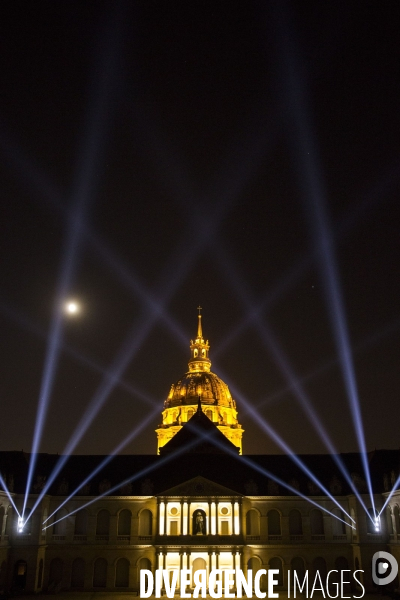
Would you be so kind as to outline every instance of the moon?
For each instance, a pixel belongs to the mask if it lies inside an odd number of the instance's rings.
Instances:
[[[67,303],[66,301],[65,308],[66,312],[71,315],[75,315],[79,312],[80,308],[78,303],[75,301],[68,301]]]

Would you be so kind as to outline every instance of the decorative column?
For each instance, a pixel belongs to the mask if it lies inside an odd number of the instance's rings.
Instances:
[[[235,531],[234,514],[234,502],[231,501],[231,535],[233,535]]]
[[[165,504],[162,500],[159,504],[159,533],[160,535],[164,535],[165,527]]]
[[[211,505],[211,500],[208,500],[208,525],[206,529],[207,531],[207,535],[210,535],[211,533],[211,509],[212,503]]]
[[[183,529],[182,534],[184,535],[188,535],[188,517],[187,519],[188,511],[188,504],[189,503],[185,502],[183,504],[183,513],[182,517]]]
[[[240,521],[239,510],[239,506],[238,502],[235,502],[234,505],[234,533],[235,535],[239,535],[240,533]]]
[[[217,531],[216,526],[216,506],[215,502],[212,502],[211,505],[211,535],[216,535]]]
[[[219,503],[217,500],[216,505],[216,534],[218,535],[220,534],[219,521]]]
[[[190,514],[191,510],[191,504],[192,503],[188,502],[188,506],[187,523],[187,534],[190,535],[191,535],[191,525],[190,527],[191,518]]]
[[[179,534],[182,535],[183,535],[183,500],[181,500],[180,503],[180,529]]]

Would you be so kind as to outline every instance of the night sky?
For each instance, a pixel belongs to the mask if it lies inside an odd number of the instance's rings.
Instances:
[[[58,318],[60,351],[50,363],[54,377],[40,451],[60,454],[106,376],[106,401],[74,452],[107,454],[158,405],[158,414],[122,452],[155,454],[156,428],[169,387],[187,370],[190,339],[196,335],[197,305],[203,306],[203,330],[211,345],[212,370],[230,384],[244,429],[244,453],[282,453],[259,425],[264,418],[297,453],[327,451],[300,405],[294,387],[311,404],[340,452],[358,450],[335,334],[328,266],[335,264],[349,340],[368,450],[399,447],[400,280],[399,276],[400,100],[400,8],[398,2],[317,1],[313,2],[161,2],[40,1],[2,3],[0,126],[1,211],[0,354],[1,450],[30,450],[45,364],[54,324]],[[80,315],[59,317],[63,301],[74,297],[83,306]],[[258,424],[246,411],[245,402],[257,408]],[[118,381],[109,378],[118,371]]]

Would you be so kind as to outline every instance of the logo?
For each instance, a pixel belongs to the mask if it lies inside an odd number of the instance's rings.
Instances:
[[[373,582],[377,585],[386,585],[394,581],[398,572],[398,564],[395,558],[387,552],[383,551],[379,551],[374,554],[372,558],[372,574]]]

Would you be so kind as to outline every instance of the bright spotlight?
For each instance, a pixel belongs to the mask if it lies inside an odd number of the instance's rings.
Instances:
[[[25,524],[23,518],[24,517],[19,516],[18,519],[18,523],[17,527],[18,531],[19,534],[23,533],[24,526]]]
[[[381,521],[380,516],[379,514],[374,517],[374,526],[375,532],[379,533],[381,530]]]
[[[65,305],[65,310],[67,314],[72,315],[76,315],[80,310],[79,304],[75,301],[68,301]]]

